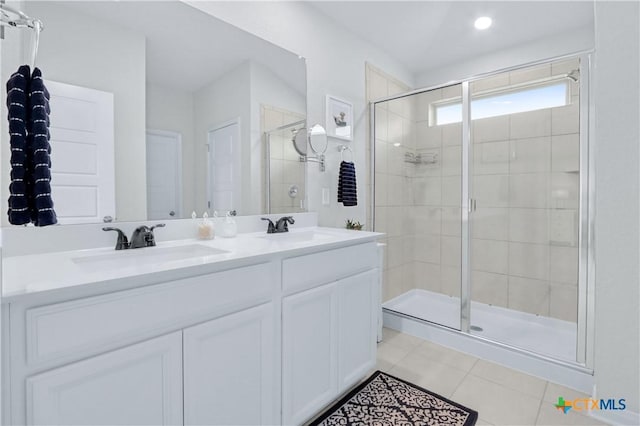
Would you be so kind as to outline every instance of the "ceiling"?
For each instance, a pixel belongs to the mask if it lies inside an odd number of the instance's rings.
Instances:
[[[119,2],[87,1],[70,1],[63,4],[80,12],[92,16],[121,28],[125,28],[146,36],[146,64],[147,80],[162,86],[176,88],[192,92],[216,80],[249,59],[265,66],[302,95],[306,97],[306,79],[304,62],[296,55],[224,22],[181,2],[155,1],[123,1]]]
[[[475,56],[485,54],[593,25],[593,1],[353,1],[349,2],[313,1],[312,5],[337,23],[386,52],[414,73],[460,62],[469,58],[470,52]],[[490,16],[493,20],[492,27],[484,31],[477,31],[472,24],[478,16]]]

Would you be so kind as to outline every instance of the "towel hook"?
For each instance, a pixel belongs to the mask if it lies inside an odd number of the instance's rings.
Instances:
[[[31,70],[35,69],[36,65],[36,61],[39,47],[40,35],[43,28],[43,23],[39,20],[35,19],[33,22],[33,47],[31,61]]]
[[[351,162],[353,162],[354,154],[352,149],[351,148],[351,147],[344,145],[339,145],[338,148],[341,154],[341,161],[345,161],[344,158],[344,153],[345,151],[349,151],[351,154]]]

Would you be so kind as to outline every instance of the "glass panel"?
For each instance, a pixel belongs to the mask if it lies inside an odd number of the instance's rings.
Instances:
[[[301,212],[305,210],[305,188],[305,162],[301,162],[293,144],[293,138],[298,130],[304,129],[303,117],[287,111],[271,107],[263,106],[264,113],[272,122],[276,122],[273,117],[286,124],[268,133],[269,153],[268,181],[269,205],[264,210],[274,214],[279,213]]]
[[[434,104],[443,100],[461,96],[461,84],[375,104],[375,230],[387,233],[387,242],[384,278],[384,308],[460,330],[461,254],[461,185],[462,127],[460,123],[434,126],[429,126]]]
[[[471,83],[472,116],[477,116],[481,103],[473,101],[483,97],[487,90],[508,92],[515,86],[519,88],[546,80],[567,85],[567,105],[540,109],[539,93],[531,92],[531,98],[521,98],[520,103],[530,111],[472,120],[471,197],[475,199],[477,208],[471,215],[471,278],[472,282],[471,333],[548,356],[568,361],[576,361],[579,202],[579,85],[568,74],[576,78],[580,62],[576,59],[507,72]]]

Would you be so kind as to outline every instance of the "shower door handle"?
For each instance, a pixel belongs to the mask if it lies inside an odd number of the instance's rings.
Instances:
[[[468,212],[471,213],[476,211],[476,207],[477,207],[476,203],[476,199],[469,198],[468,201]]]

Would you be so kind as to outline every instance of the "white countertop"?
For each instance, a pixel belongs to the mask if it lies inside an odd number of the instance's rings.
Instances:
[[[156,247],[117,251],[113,247],[8,257],[2,260],[3,285],[2,292],[3,303],[37,294],[73,288],[84,288],[99,284],[108,285],[121,282],[122,286],[117,286],[117,290],[148,284],[146,278],[156,282],[165,281],[181,278],[184,274],[195,275],[249,261],[261,259],[267,260],[277,253],[298,252],[302,253],[375,240],[384,234],[334,228],[309,227],[294,229],[282,234],[251,233],[239,234],[234,238],[217,237],[212,240],[191,239],[158,243]],[[196,254],[191,257],[173,259],[171,255],[178,252],[177,258],[192,250]],[[208,254],[207,249],[225,250],[216,254]]]

